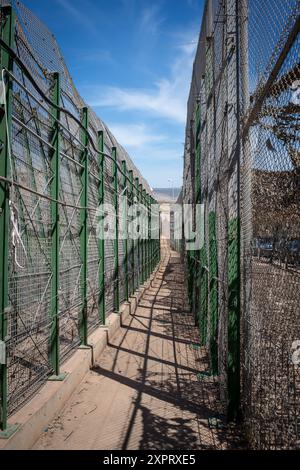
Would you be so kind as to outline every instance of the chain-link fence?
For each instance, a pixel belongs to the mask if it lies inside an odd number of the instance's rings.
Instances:
[[[185,239],[185,255],[189,285],[190,303],[199,325],[201,344],[208,348],[210,359],[210,373],[219,376],[221,394],[229,419],[243,415],[246,435],[252,447],[264,449],[292,449],[300,447],[300,376],[298,348],[300,343],[300,235],[299,231],[300,201],[300,126],[300,69],[299,64],[300,42],[300,5],[298,0],[208,0],[206,4],[194,66],[187,117],[184,172],[183,203],[204,204],[204,219],[198,221],[194,213],[194,226],[204,224],[204,244],[200,250],[190,251]]]
[[[128,298],[151,273],[159,259],[159,242],[150,238],[150,229],[143,239],[127,240],[127,231],[123,238],[118,239],[121,229],[121,221],[113,209],[118,210],[120,195],[131,206],[138,201],[147,207],[148,218],[154,200],[150,187],[106,126],[83,101],[76,91],[54,37],[42,23],[19,1],[1,1],[1,98],[0,137],[1,141],[0,176],[0,234],[1,244],[0,345],[6,356],[0,363],[1,430],[7,427],[6,418],[24,404],[48,378],[60,379],[60,363],[81,344],[87,344],[87,336],[95,327],[104,322],[111,311],[118,311],[120,303]],[[103,237],[109,217],[116,233],[115,238]],[[125,231],[133,218],[125,210],[120,212]],[[106,204],[100,214],[98,209],[102,203]]]

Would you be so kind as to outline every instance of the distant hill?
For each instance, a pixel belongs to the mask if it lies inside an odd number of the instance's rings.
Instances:
[[[181,188],[176,187],[173,188],[153,188],[154,193],[156,198],[158,202],[176,202],[176,201],[181,190]]]

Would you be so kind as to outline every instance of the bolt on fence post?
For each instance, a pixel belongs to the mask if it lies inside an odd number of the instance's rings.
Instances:
[[[113,175],[114,197],[115,220],[114,249],[114,281],[113,279],[114,285],[114,311],[118,313],[120,305],[119,286],[119,218],[118,209],[119,205],[118,200],[119,195],[118,192],[118,178],[117,155],[117,151],[116,147],[112,147],[112,155],[114,163],[113,170]]]
[[[88,108],[84,107],[82,110],[82,124],[84,128],[81,133],[81,139],[84,149],[81,155],[81,162],[82,166],[81,171],[81,177],[82,191],[80,201],[81,206],[80,215],[80,221],[81,225],[80,234],[80,244],[81,266],[81,274],[80,278],[81,282],[81,288],[82,306],[79,319],[79,331],[81,342],[81,346],[86,346],[88,333],[87,322],[87,289],[88,267],[88,252],[87,248],[88,240],[88,212],[87,208],[88,204],[88,161],[89,157],[88,152],[88,137],[87,132],[89,124]]]
[[[102,212],[99,215],[101,219],[99,227],[98,238],[99,260],[99,291],[98,306],[99,316],[101,324],[105,325],[106,321],[105,300],[105,249],[104,228],[104,224],[105,216]],[[105,188],[104,171],[105,171],[104,164],[104,133],[102,130],[98,132],[98,149],[100,153],[99,156],[99,177],[100,181],[99,186],[99,207],[103,210]],[[99,224],[99,218],[97,222]]]
[[[135,190],[136,196],[136,203],[138,208],[137,212],[138,232],[136,242],[136,257],[135,257],[137,262],[136,277],[136,289],[138,289],[140,285],[140,224],[139,203],[139,178],[135,177],[135,186],[136,192]]]
[[[0,438],[7,438],[16,430],[16,426],[9,426],[7,422],[7,360],[6,341],[8,321],[7,317],[9,313],[8,284],[9,231],[9,201],[10,193],[8,183],[2,181],[0,184],[0,286],[0,339],[4,349],[4,353],[0,365]],[[6,91],[6,116],[4,105],[1,105],[2,110],[0,118],[0,176],[6,178],[10,178],[10,151],[9,147],[11,140],[12,116],[12,80],[7,76]],[[15,28],[15,23],[16,19],[15,12],[10,6],[0,8],[3,16],[2,38],[10,48],[14,48]],[[13,70],[13,61],[6,49],[1,47],[1,69]],[[8,125],[8,130],[6,127],[6,120]]]
[[[130,265],[130,294],[131,296],[134,292],[135,288],[135,263],[134,244],[134,240],[131,232],[130,234],[130,239],[129,237],[130,245],[129,253]],[[134,197],[133,176],[133,172],[131,169],[129,172],[129,192],[131,201],[131,205],[135,204],[134,203]]]
[[[58,108],[60,105],[60,97],[61,93],[60,84],[60,77],[59,73],[53,73],[53,92],[52,99],[53,103],[52,114],[52,135],[51,144],[53,148],[50,164],[53,177],[51,181],[50,190],[52,199],[51,204],[51,268],[52,272],[51,285],[51,305],[50,352],[50,360],[53,371],[53,375],[48,380],[63,380],[66,374],[60,374],[60,352],[59,329],[59,287],[60,281],[59,277],[60,268],[59,266],[60,236],[59,206],[58,202],[60,195],[60,128],[59,124],[60,118],[60,111]]]
[[[128,267],[128,209],[128,199],[127,176],[127,171],[126,162],[124,159],[122,162],[122,166],[123,178],[122,185],[124,193],[123,192],[123,197],[126,196],[126,202],[123,212],[123,230],[124,256],[125,279],[125,298],[127,302],[129,298],[129,290]]]

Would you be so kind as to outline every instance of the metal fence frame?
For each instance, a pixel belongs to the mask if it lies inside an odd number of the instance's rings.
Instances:
[[[160,251],[158,239],[151,239],[151,227],[135,241],[119,238],[119,217],[114,217],[116,237],[112,241],[97,236],[95,222],[99,223],[101,235],[105,233],[104,214],[97,214],[98,206],[106,202],[112,203],[118,215],[119,195],[125,196],[129,207],[137,200],[146,207],[148,222],[152,208],[156,202],[148,185],[105,125],[77,94],[55,40],[51,34],[27,8],[19,2],[1,3],[1,85],[6,94],[2,100],[0,122],[0,235],[1,240],[0,253],[0,343],[5,356],[0,365],[0,437],[8,438],[16,427],[9,424],[6,419],[35,394],[39,387],[49,380],[64,380],[60,365],[76,348],[88,346],[88,335],[99,325],[103,325],[111,312],[119,312],[121,302],[126,301],[152,273],[159,261]],[[130,218],[124,211],[122,225],[127,237]],[[136,256],[136,248],[144,254],[141,258]],[[140,225],[144,227],[140,214],[136,214]]]
[[[184,167],[184,181],[181,200],[182,204],[204,204],[204,246],[199,250],[187,251],[188,239],[180,247],[174,239],[172,245],[181,250],[186,264],[190,305],[199,326],[200,345],[207,349],[210,360],[209,374],[218,376],[222,401],[229,421],[243,418],[245,433],[252,448],[271,449],[300,448],[299,412],[300,408],[300,367],[292,361],[292,339],[297,340],[300,333],[299,309],[300,295],[299,261],[282,260],[283,255],[288,256],[280,244],[293,239],[299,242],[300,199],[299,194],[299,104],[292,104],[293,82],[300,79],[299,59],[300,41],[300,4],[295,0],[287,2],[271,0],[206,0],[194,66],[187,115]],[[255,244],[263,243],[263,237],[270,237],[274,256],[258,256]],[[195,220],[196,212],[194,208],[194,226],[202,221]]]

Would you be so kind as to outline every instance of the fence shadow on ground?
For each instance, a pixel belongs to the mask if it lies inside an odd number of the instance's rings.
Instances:
[[[115,352],[111,370],[104,369],[99,363],[94,366],[93,371],[129,386],[136,391],[128,421],[122,433],[122,449],[131,448],[131,443],[138,432],[139,449],[214,449],[235,448],[240,446],[236,431],[226,425],[226,421],[218,396],[218,384],[216,378],[206,375],[209,366],[206,351],[198,346],[198,331],[194,324],[194,320],[187,308],[187,296],[184,272],[179,256],[174,252],[170,252],[167,246],[163,245],[161,266],[155,278],[141,299],[138,306],[148,313],[141,315],[139,311],[123,324],[124,333],[117,343],[110,342],[109,347]],[[137,368],[135,377],[129,377],[116,373],[115,369],[120,351],[130,353],[141,359],[141,367]],[[129,331],[137,331],[143,337],[143,351],[129,350],[124,347],[125,338]],[[161,345],[161,355],[153,352],[153,341],[159,341]],[[202,373],[199,381],[198,373]]]

